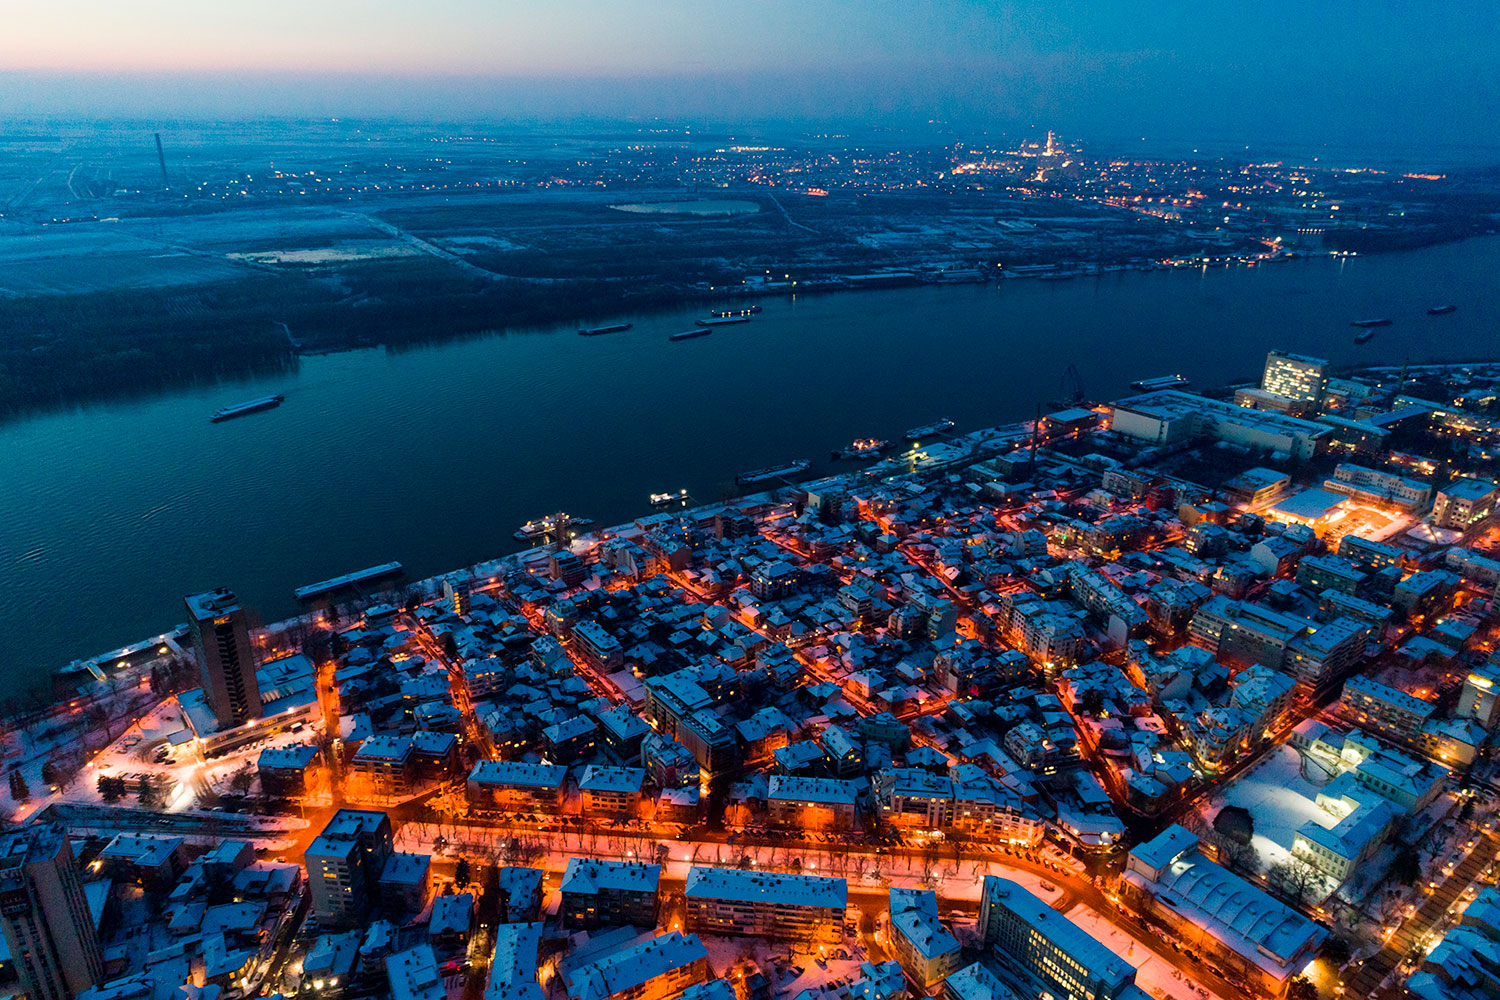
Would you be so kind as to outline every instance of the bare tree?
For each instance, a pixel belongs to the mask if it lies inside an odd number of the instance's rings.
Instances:
[[[1268,873],[1269,881],[1300,905],[1306,902],[1310,894],[1321,888],[1323,880],[1322,875],[1311,866],[1297,858],[1291,858],[1273,866]]]

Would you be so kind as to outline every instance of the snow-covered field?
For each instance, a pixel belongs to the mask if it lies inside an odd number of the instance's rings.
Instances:
[[[1254,770],[1241,777],[1213,801],[1207,815],[1210,821],[1224,805],[1236,805],[1248,809],[1254,821],[1253,845],[1259,854],[1262,871],[1290,858],[1295,831],[1310,820],[1323,828],[1330,828],[1337,823],[1336,817],[1316,806],[1316,794],[1327,779],[1315,763],[1309,763],[1306,770],[1316,781],[1303,776],[1301,755],[1294,747],[1281,746]]]

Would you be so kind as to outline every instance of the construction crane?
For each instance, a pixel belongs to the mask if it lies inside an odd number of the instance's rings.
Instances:
[[[1060,392],[1057,398],[1048,402],[1049,409],[1066,409],[1080,406],[1086,402],[1086,393],[1081,376],[1075,365],[1071,364],[1066,368],[1061,381]]]
[[[164,151],[160,133],[154,133],[156,149],[158,154],[159,164],[162,176],[164,190],[170,190],[170,183],[168,178],[167,167],[165,162]]]
[[[1086,394],[1081,375],[1074,364],[1069,364],[1062,377],[1060,398],[1070,405],[1077,405],[1085,401]]]

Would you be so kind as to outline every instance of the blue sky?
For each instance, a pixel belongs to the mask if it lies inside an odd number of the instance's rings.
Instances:
[[[50,0],[12,5],[0,40],[0,112],[259,116],[267,114],[412,114],[446,118],[512,116],[681,116],[715,124],[783,119],[851,125],[903,125],[935,118],[973,129],[1054,125],[1067,131],[1296,141],[1494,144],[1500,129],[1500,4],[1372,0],[1209,2],[821,0],[263,0],[245,4],[216,0]]]

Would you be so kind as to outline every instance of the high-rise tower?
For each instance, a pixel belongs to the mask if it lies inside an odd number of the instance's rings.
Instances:
[[[202,676],[204,697],[222,729],[237,727],[261,715],[262,704],[256,674],[256,666],[245,612],[232,592],[223,587],[215,590],[184,598],[190,616],[189,625],[196,647]]]
[[[84,894],[67,835],[61,826],[38,824],[0,834],[0,923],[17,967],[23,989],[30,1000],[66,1000],[97,983],[103,976],[103,963],[94,923]]]

